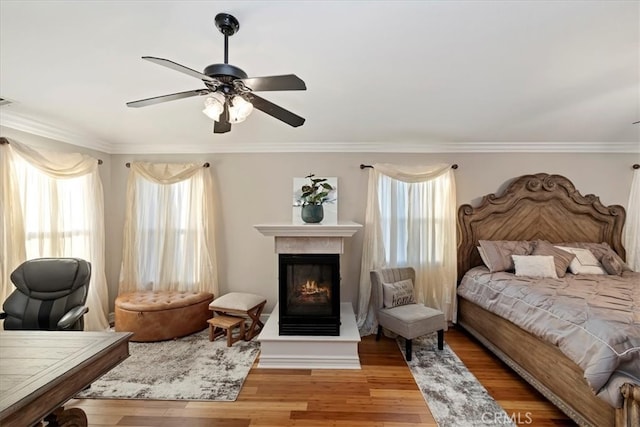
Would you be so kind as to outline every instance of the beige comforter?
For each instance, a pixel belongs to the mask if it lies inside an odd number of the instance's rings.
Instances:
[[[483,308],[509,320],[525,330],[557,346],[568,357],[584,369],[584,377],[597,395],[615,407],[620,407],[622,401],[618,387],[625,382],[640,384],[640,273],[625,271],[622,276],[604,275],[568,275],[561,279],[536,279],[525,277],[517,277],[511,272],[490,273],[486,267],[475,267],[466,274],[458,288],[459,295]]]

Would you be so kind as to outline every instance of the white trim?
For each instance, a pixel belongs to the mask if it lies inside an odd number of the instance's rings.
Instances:
[[[10,128],[66,143],[99,151],[111,154],[112,143],[99,139],[87,132],[80,132],[60,127],[51,123],[47,123],[22,116],[14,112],[10,112],[4,109],[0,111],[0,125]]]
[[[634,141],[624,142],[564,142],[560,141],[548,142],[487,142],[483,141],[471,142],[440,142],[418,141],[368,142],[275,142],[267,143],[262,141],[244,142],[217,142],[214,134],[208,144],[129,144],[105,141],[94,136],[87,132],[73,130],[25,117],[12,111],[8,111],[5,106],[0,112],[0,125],[63,142],[111,154],[160,154],[253,153],[343,152],[390,153],[493,153],[497,152],[538,153],[640,153],[640,144]]]
[[[259,224],[254,226],[259,232],[265,236],[288,237],[352,237],[363,225],[349,221],[335,224],[330,224],[326,225],[321,223],[313,224],[294,224],[290,223],[268,224]]]
[[[258,141],[254,142],[218,142],[213,135],[211,142],[206,145],[196,144],[165,145],[151,144],[112,144],[111,149],[111,154],[162,154],[195,153],[292,153],[309,152],[344,153],[348,152],[381,153],[503,153],[507,152],[528,153],[640,153],[640,145],[635,142],[394,142],[284,142],[270,143]]]

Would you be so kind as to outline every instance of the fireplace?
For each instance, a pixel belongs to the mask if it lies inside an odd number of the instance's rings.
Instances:
[[[339,254],[279,254],[279,335],[302,335],[339,336],[340,326],[340,291]]]

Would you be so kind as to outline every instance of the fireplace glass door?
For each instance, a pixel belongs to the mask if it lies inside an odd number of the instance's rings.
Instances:
[[[279,254],[279,331],[280,335],[339,335],[340,318],[339,314],[340,304],[339,254]]]

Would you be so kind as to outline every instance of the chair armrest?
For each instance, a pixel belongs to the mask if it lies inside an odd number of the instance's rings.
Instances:
[[[57,325],[58,330],[65,330],[70,328],[88,311],[88,307],[84,306],[76,306],[67,312],[59,321]]]
[[[4,312],[0,312],[0,320],[6,319],[8,315],[6,315],[8,314]]]

